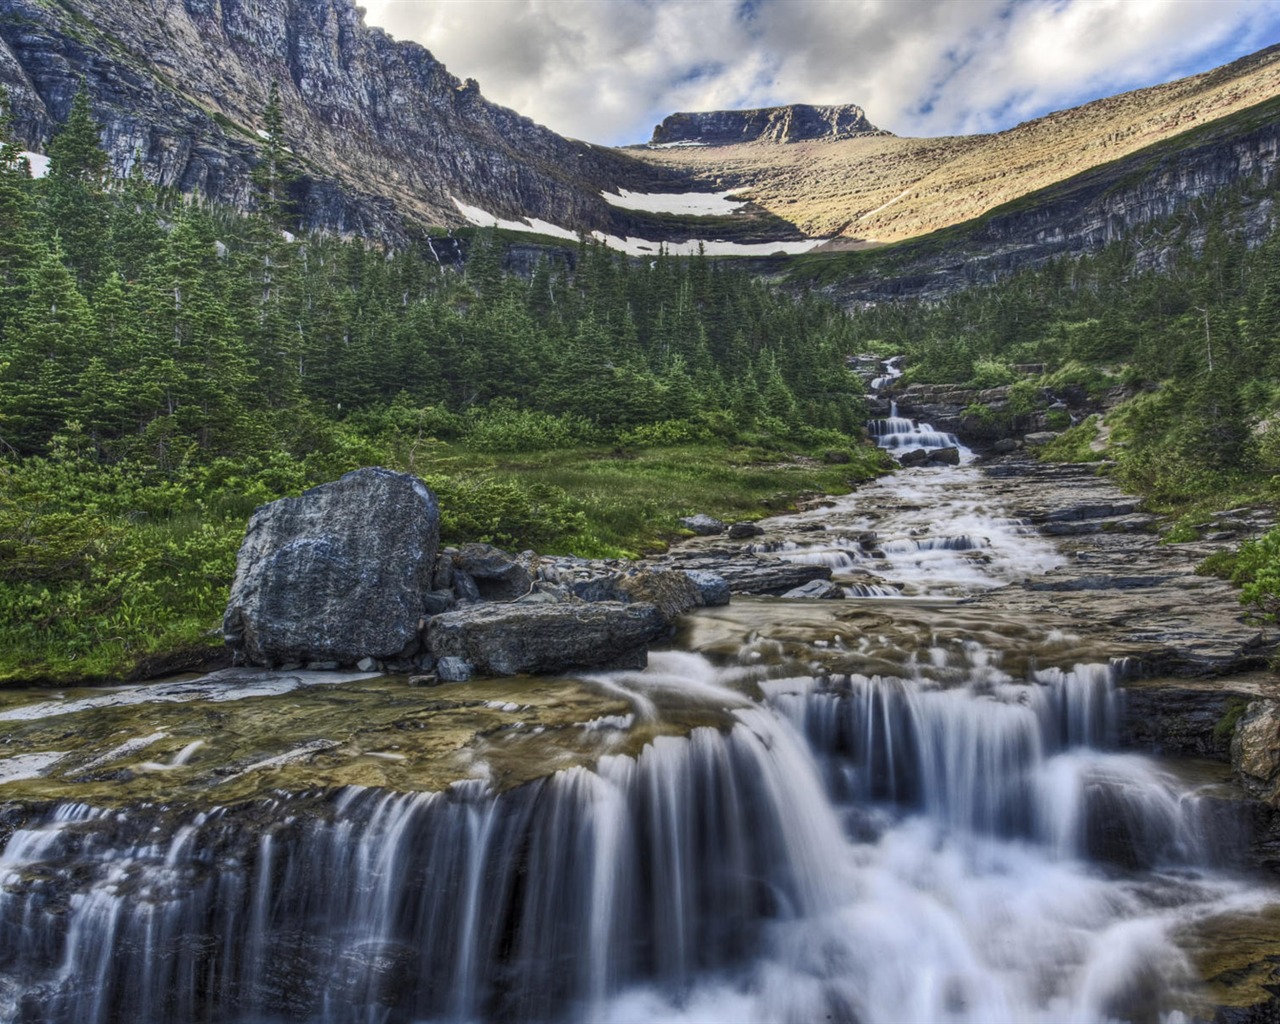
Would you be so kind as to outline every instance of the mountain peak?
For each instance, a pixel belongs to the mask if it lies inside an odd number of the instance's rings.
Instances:
[[[825,139],[843,139],[863,135],[889,135],[868,121],[862,108],[852,104],[821,106],[794,104],[785,106],[733,111],[683,112],[670,115],[654,129],[650,146],[701,145],[715,146],[757,141],[783,143]]]

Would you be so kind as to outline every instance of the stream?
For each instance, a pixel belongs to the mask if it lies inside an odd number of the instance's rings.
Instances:
[[[767,521],[751,545],[762,556],[831,566],[844,600],[741,599],[687,616],[673,649],[651,653],[648,669],[563,679],[486,680],[417,690],[400,679],[348,673],[220,673],[211,678],[92,690],[0,693],[0,1021],[60,1024],[231,1024],[558,1021],[1007,1023],[1211,1020],[1217,1000],[1202,980],[1227,931],[1271,918],[1280,890],[1243,870],[1245,823],[1225,765],[1141,755],[1120,745],[1125,682],[1140,672],[1135,648],[1090,628],[1022,580],[1048,578],[1080,559],[1028,521],[956,439],[897,415],[872,423],[880,444],[895,450],[959,448],[959,464],[907,469],[808,511]],[[1018,584],[1019,606],[994,600]]]

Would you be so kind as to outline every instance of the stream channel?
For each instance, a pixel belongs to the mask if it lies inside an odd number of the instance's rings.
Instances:
[[[741,599],[687,616],[673,649],[651,653],[648,670],[563,679],[484,680],[420,690],[393,676],[238,671],[129,687],[0,693],[0,1021],[93,1024],[478,1021],[939,1022],[1179,1022],[1213,1018],[1216,998],[1201,981],[1225,934],[1270,917],[1280,891],[1239,867],[1244,836],[1224,765],[1150,758],[1119,744],[1124,682],[1134,672],[1131,652],[1048,605],[1007,610],[981,598],[1063,565],[1063,549],[1017,516],[985,470],[962,448],[961,464],[905,470],[809,511],[768,521],[753,546],[767,557],[829,564],[845,600]],[[904,418],[876,423],[881,444],[902,449],[955,443]]]

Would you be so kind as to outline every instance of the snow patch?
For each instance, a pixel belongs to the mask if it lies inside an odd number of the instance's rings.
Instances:
[[[602,192],[602,196],[610,205],[624,209],[642,212],[696,216],[718,216],[739,212],[746,200],[731,199],[740,189],[714,193],[688,193],[670,194],[633,192],[620,188],[617,194]]]
[[[590,236],[612,249],[632,255],[655,255],[664,249],[671,256],[697,255],[700,248],[708,255],[723,256],[765,256],[780,253],[792,255],[806,252],[824,243],[825,239],[808,239],[797,241],[777,241],[746,243],[717,240],[692,240],[676,243],[666,243],[631,237],[623,238],[594,231]],[[497,217],[480,208],[464,203],[451,195],[452,200],[469,223],[486,227],[492,226],[509,230],[540,234],[577,241],[578,235],[570,230],[536,218],[527,218],[522,221],[508,220]]]
[[[682,140],[672,142],[655,144],[651,143],[647,144],[647,148],[652,149],[669,149],[680,148],[703,147],[709,144],[705,142],[696,140]]]
[[[49,173],[50,160],[48,156],[31,151],[20,151],[18,156],[27,160],[32,178],[43,178]]]
[[[450,195],[452,200],[462,214],[469,222],[478,226],[502,228],[508,230],[536,233],[577,241],[579,236],[575,232],[536,218],[528,218],[518,221],[499,218],[478,207],[467,204]]]
[[[593,232],[592,237],[604,243],[610,248],[632,255],[655,255],[663,248],[668,255],[685,256],[698,254],[700,247],[705,254],[712,256],[765,256],[781,253],[792,255],[804,253],[822,244],[825,239],[809,239],[785,242],[779,241],[745,243],[719,240],[701,240],[695,239],[684,242],[657,242],[629,236],[625,239],[614,236],[607,236],[600,232]]]

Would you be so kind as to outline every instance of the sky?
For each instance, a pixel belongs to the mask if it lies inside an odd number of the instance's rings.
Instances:
[[[360,0],[368,23],[424,45],[458,77],[478,79],[483,95],[568,136],[609,146],[645,142],[660,119],[677,111],[753,108],[791,103],[857,103],[872,122],[899,135],[926,136],[988,132],[1099,97],[1196,73],[1280,41],[1280,0],[688,0]]]

